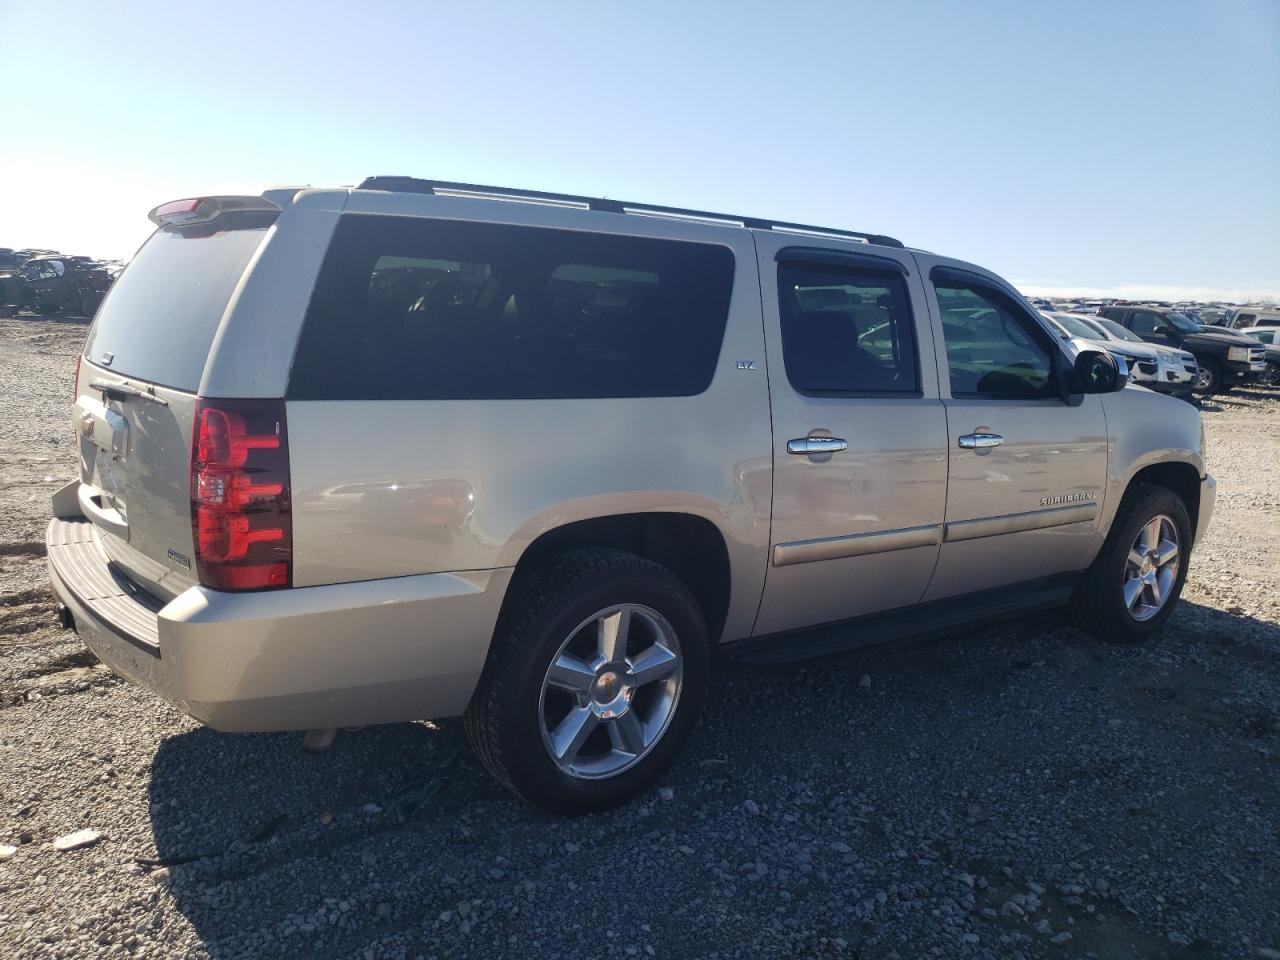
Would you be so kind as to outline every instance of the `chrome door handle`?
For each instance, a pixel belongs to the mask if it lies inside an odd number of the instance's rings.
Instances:
[[[959,436],[958,441],[959,447],[963,449],[984,449],[999,446],[1004,443],[1004,436],[992,433],[975,433]]]
[[[789,440],[787,444],[788,453],[798,455],[810,455],[829,454],[847,450],[848,445],[846,440],[832,437],[816,436]]]

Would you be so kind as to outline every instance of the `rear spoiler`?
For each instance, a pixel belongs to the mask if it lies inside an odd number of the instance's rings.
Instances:
[[[283,205],[263,196],[213,196],[198,198],[190,198],[168,202],[152,209],[148,215],[149,219],[158,226],[184,226],[209,223],[228,213],[248,213],[279,214]],[[270,191],[275,195],[285,191]]]

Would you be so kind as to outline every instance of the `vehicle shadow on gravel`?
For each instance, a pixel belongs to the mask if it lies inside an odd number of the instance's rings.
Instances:
[[[225,735],[201,727],[162,742],[149,778],[154,851],[138,857],[218,959],[251,956],[272,943],[274,956],[430,955],[443,940],[483,929],[481,952],[563,923],[564,899],[534,891],[561,888],[572,876],[584,910],[610,915],[612,864],[634,858],[642,835],[676,888],[731,897],[744,856],[786,880],[788,907],[854,950],[878,923],[896,924],[894,900],[837,916],[835,905],[848,889],[850,911],[877,888],[893,890],[924,849],[940,878],[960,869],[981,879],[968,920],[984,939],[1024,936],[1029,956],[1213,956],[1232,952],[1201,939],[1172,943],[1152,918],[1167,907],[1117,889],[1167,837],[1191,844],[1207,821],[1279,806],[1280,709],[1231,686],[1232,677],[1280,671],[1280,625],[1184,602],[1162,637],[1141,647],[1106,646],[1053,619],[1015,621],[919,645],[868,649],[787,672],[766,673],[732,664],[722,666],[691,745],[660,789],[616,812],[573,820],[554,819],[524,806],[491,781],[470,754],[458,722],[392,725],[340,733],[330,753],[306,755],[299,734]],[[1063,896],[1051,888],[1041,915],[1075,936],[1062,945],[1032,931],[1033,918],[997,909],[1019,889],[1009,868],[1052,884],[1050,872],[1072,857],[1085,860],[1091,877],[1112,876],[1112,884]],[[1190,883],[1222,883],[1219,871],[1257,888],[1265,903],[1280,897],[1280,884],[1266,873],[1267,843],[1180,864]],[[701,915],[673,915],[657,891],[631,906],[652,925],[654,942],[683,943],[696,956]],[[820,888],[804,873],[780,872],[775,856],[802,848],[833,858]],[[992,848],[1035,822],[1053,853],[1027,852],[1027,864]],[[777,910],[734,916],[733,937],[747,956]],[[1193,794],[1144,777],[1143,770],[1186,765]],[[1161,879],[1168,901],[1194,896]],[[831,815],[853,796],[853,816]]]

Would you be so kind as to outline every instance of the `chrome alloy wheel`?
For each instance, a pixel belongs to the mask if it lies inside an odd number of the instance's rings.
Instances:
[[[1153,518],[1142,527],[1129,551],[1125,565],[1123,585],[1123,600],[1130,615],[1139,622],[1151,619],[1165,606],[1178,576],[1180,560],[1180,548],[1177,528],[1172,519],[1162,514]]]
[[[539,700],[539,722],[543,743],[555,764],[568,775],[584,779],[601,779],[617,775],[642,760],[661,739],[677,709],[683,681],[683,662],[676,632],[659,612],[641,604],[620,604],[597,612],[577,626],[557,651],[546,674]]]
[[[1201,364],[1197,370],[1193,386],[1197,391],[1205,391],[1214,386],[1214,373]]]

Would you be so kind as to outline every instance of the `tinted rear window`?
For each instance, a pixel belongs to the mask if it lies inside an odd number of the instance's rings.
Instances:
[[[98,313],[85,348],[86,358],[121,374],[186,391],[197,391],[218,325],[244,269],[265,236],[266,226],[248,229],[232,229],[205,236],[209,232],[188,230],[185,235],[165,229],[156,232],[116,281]]]
[[[295,358],[289,390],[292,399],[526,399],[685,396],[703,392],[712,380],[725,328],[735,264],[731,251],[721,246],[528,227],[348,214],[341,218],[317,281]]]

